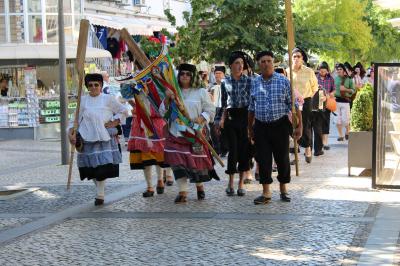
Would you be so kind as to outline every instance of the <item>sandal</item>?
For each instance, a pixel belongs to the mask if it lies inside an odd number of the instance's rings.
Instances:
[[[175,199],[174,201],[176,205],[177,204],[187,203],[187,197],[183,195],[181,195],[179,194]]]

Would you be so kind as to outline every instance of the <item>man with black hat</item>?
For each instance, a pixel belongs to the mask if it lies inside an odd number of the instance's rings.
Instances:
[[[280,184],[280,197],[282,201],[290,202],[286,185],[290,182],[291,177],[290,172],[289,149],[289,135],[291,135],[293,130],[289,117],[292,109],[292,101],[290,84],[287,78],[280,74],[274,72],[274,56],[272,52],[268,51],[259,52],[256,57],[261,73],[262,74],[254,79],[251,88],[251,95],[248,118],[248,131],[249,137],[255,141],[256,153],[256,159],[259,164],[259,169],[260,183],[263,187],[263,194],[254,200],[254,204],[267,204],[271,199],[270,185],[273,181],[271,176],[272,174],[272,158],[274,158],[277,165],[278,174],[277,178]],[[297,111],[297,119],[299,122],[293,134],[294,139],[298,140],[302,133],[301,112]]]
[[[311,149],[312,145],[312,98],[318,90],[318,83],[317,79],[313,70],[304,64],[307,64],[308,58],[305,52],[302,49],[295,47],[292,52],[293,64],[293,84],[294,88],[298,90],[301,95],[304,99],[304,103],[302,109],[302,116],[303,130],[302,137],[300,140],[300,145],[305,148],[305,159],[307,163],[311,163],[312,157],[312,153]],[[289,73],[290,69],[287,69],[288,74]]]
[[[229,184],[226,190],[228,196],[234,196],[234,175],[239,172],[239,181],[237,193],[238,196],[244,196],[246,192],[243,187],[244,185],[244,173],[250,169],[249,163],[247,125],[247,119],[250,94],[251,78],[243,74],[243,70],[247,68],[247,64],[244,53],[240,51],[234,51],[229,58],[229,66],[231,71],[231,75],[226,77],[221,86],[221,105],[223,109],[223,113],[220,122],[220,127],[224,130],[227,140],[228,148],[229,152],[227,170],[224,172],[229,175]]]

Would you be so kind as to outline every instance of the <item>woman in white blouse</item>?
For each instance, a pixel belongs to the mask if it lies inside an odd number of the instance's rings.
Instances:
[[[188,190],[187,178],[192,183],[196,183],[197,193],[198,200],[203,200],[205,196],[204,188],[202,183],[209,181],[213,178],[219,180],[213,167],[213,160],[209,151],[206,146],[198,142],[192,143],[180,133],[180,125],[174,121],[168,121],[169,126],[164,151],[165,162],[170,165],[174,173],[174,175],[179,187],[179,193],[175,200],[175,203],[186,203]],[[196,66],[189,64],[181,64],[178,68],[178,82],[182,91],[183,101],[191,121],[205,128],[211,120],[212,123],[215,113],[215,107],[207,91],[203,88],[198,88],[196,80],[197,75]],[[167,91],[166,98],[160,108],[161,113],[165,113],[170,106],[171,102],[175,99],[174,95],[171,91]]]
[[[103,84],[103,79],[101,74],[87,74],[85,77],[85,85],[89,91],[89,95],[82,96],[79,114],[79,125],[77,134],[73,131],[73,119],[71,120],[68,132],[69,139],[71,144],[76,145],[78,134],[83,144],[83,149],[77,155],[77,163],[79,170],[81,180],[88,179],[92,179],[97,187],[97,194],[95,200],[95,205],[102,205],[104,202],[104,197],[105,179],[110,178],[119,177],[119,165],[122,161],[122,157],[116,140],[117,132],[116,126],[120,124],[128,114],[126,107],[117,101],[114,96],[103,94],[101,92]]]

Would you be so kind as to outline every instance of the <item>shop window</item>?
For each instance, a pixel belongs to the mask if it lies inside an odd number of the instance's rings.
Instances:
[[[54,15],[49,15],[47,16],[46,17],[46,24],[47,30],[46,28],[47,36],[47,42],[50,43],[58,42],[58,16]],[[72,35],[73,37],[72,26],[72,16],[70,15],[65,15],[64,18],[64,24],[65,42],[67,43],[71,43],[73,42]]]
[[[23,0],[9,0],[9,12],[12,13],[23,13]],[[4,2],[3,0],[2,2]]]
[[[81,13],[81,0],[74,0],[74,11],[77,13]]]
[[[29,42],[32,43],[42,43],[43,41],[42,22],[42,17],[39,15],[29,15],[28,25],[29,27]]]
[[[58,11],[58,0],[47,0],[46,3],[46,12],[49,13],[57,13]],[[71,4],[71,0],[64,0],[63,5],[63,9],[64,13],[72,13]]]
[[[0,1],[0,13],[5,13],[5,6],[4,1]]]
[[[24,21],[24,17],[20,15],[11,15],[10,18],[10,28],[11,38],[11,42],[16,43],[24,42],[25,38],[24,33],[24,26],[25,28]]]
[[[0,16],[0,43],[5,43],[6,41],[6,33],[5,20],[5,16]]]
[[[28,2],[28,12],[32,13],[37,12],[41,12],[41,0],[27,0]]]

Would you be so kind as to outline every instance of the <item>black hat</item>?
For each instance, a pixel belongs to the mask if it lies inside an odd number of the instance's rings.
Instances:
[[[97,73],[93,73],[91,74],[86,74],[85,77],[85,86],[88,87],[88,82],[95,81],[101,82],[102,86],[103,84],[103,76],[101,74]]]
[[[214,72],[215,72],[219,71],[224,73],[225,75],[226,70],[225,66],[215,66],[215,68]]]
[[[306,53],[301,48],[297,47],[292,50],[292,54],[295,53],[299,52],[300,53],[302,54],[303,59],[304,63],[306,63],[307,65],[308,61],[308,57]]]
[[[245,52],[239,51],[236,51],[232,52],[230,56],[228,62],[230,67],[230,65],[232,65],[235,60],[239,58],[242,58],[244,62],[244,69],[246,69],[248,68],[247,63],[248,65],[246,58],[247,57],[249,56],[244,53]]]
[[[274,58],[274,54],[270,51],[265,50],[260,52],[258,54],[257,52],[256,59],[257,61],[264,56],[269,56],[273,58]]]
[[[178,66],[178,70],[180,71],[184,70],[185,71],[196,72],[196,66],[191,64],[185,63],[183,63]]]
[[[318,67],[318,69],[325,69],[329,71],[330,70],[329,66],[327,62],[324,61],[320,63]]]

